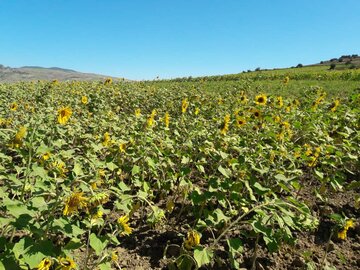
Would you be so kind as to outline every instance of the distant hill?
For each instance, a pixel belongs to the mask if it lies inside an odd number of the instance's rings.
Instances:
[[[114,80],[122,80],[122,78],[117,78],[109,76],[89,73],[83,73],[75,71],[70,69],[66,69],[55,67],[47,68],[35,66],[27,66],[16,68],[6,67],[0,64],[0,82],[8,82],[29,81],[44,80],[75,81],[82,81],[103,80],[107,78],[111,78]]]
[[[197,81],[201,80],[206,81],[239,80],[249,78],[259,80],[276,79],[280,79],[285,76],[289,76],[293,79],[299,79],[330,80],[332,79],[359,80],[360,76],[360,56],[356,54],[344,55],[338,58],[333,58],[328,60],[320,61],[319,63],[311,64],[302,64],[300,63],[294,66],[283,68],[263,69],[259,67],[253,70],[243,71],[239,73],[219,75],[204,76],[192,77],[193,76],[169,79],[171,81]],[[353,71],[353,74],[346,71]]]

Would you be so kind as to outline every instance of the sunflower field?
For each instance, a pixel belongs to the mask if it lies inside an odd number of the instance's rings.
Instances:
[[[360,226],[360,165],[359,161],[360,149],[360,85],[357,79],[336,73],[335,81],[292,79],[291,75],[272,78],[263,82],[250,77],[233,81],[193,81],[113,82],[110,78],[104,82],[32,82],[0,85],[0,269],[199,269],[355,269],[360,266]]]

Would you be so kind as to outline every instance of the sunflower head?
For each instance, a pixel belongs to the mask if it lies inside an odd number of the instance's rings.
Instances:
[[[267,101],[267,96],[264,94],[260,94],[261,95],[257,95],[255,98],[255,103],[258,105],[266,105]]]
[[[70,117],[72,114],[72,110],[68,107],[64,107],[58,110],[58,123],[62,125],[65,125],[68,121]]]
[[[188,99],[186,98],[182,100],[182,113],[185,113],[188,107],[189,103],[188,104]]]
[[[260,110],[254,109],[253,108],[252,113],[255,118],[261,118],[262,115]]]
[[[283,107],[283,100],[282,96],[278,96],[276,99],[276,106],[279,108]]]
[[[200,235],[197,231],[193,230],[192,230],[187,233],[187,239],[184,241],[184,245],[186,249],[191,249],[191,248],[199,245],[200,244],[200,240],[201,236]]]
[[[124,235],[128,235],[131,234],[133,229],[132,229],[128,223],[129,221],[129,217],[126,215],[119,217],[117,221],[117,222],[119,226],[120,226],[122,230],[122,234]]]
[[[69,270],[76,269],[77,265],[76,264],[72,259],[68,257],[64,258],[63,257],[58,259],[59,267],[55,269],[65,270]]]
[[[88,103],[88,99],[87,96],[82,96],[81,98],[81,102],[86,105]]]
[[[237,117],[236,119],[236,123],[238,127],[241,127],[245,125],[246,124],[246,120],[245,119],[241,117]]]
[[[112,84],[113,81],[112,78],[107,78],[104,83],[104,85],[108,85]]]
[[[135,110],[135,115],[138,119],[141,115],[141,110],[142,109],[138,108],[136,109]]]
[[[70,196],[65,199],[65,206],[63,211],[63,215],[67,216],[77,212],[79,209],[83,209],[87,208],[88,203],[88,199],[87,198],[83,196],[83,192],[73,192]]]
[[[12,111],[16,111],[18,107],[18,104],[15,102],[13,102],[10,106],[10,110]]]
[[[39,264],[37,267],[38,270],[50,270],[50,268],[52,264],[52,260],[48,258],[44,258]]]

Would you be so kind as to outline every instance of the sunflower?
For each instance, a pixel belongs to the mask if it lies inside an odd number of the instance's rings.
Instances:
[[[300,105],[300,101],[298,99],[294,99],[292,102],[292,104],[296,107],[298,107]]]
[[[117,262],[119,258],[116,251],[112,251],[111,256],[111,261],[116,262]]]
[[[164,123],[166,128],[170,127],[169,126],[170,120],[170,116],[168,112],[166,112],[164,118]]]
[[[257,105],[266,105],[267,101],[267,96],[264,94],[259,94],[261,95],[257,95],[255,98],[255,101]]]
[[[273,119],[275,123],[280,123],[281,119],[280,116],[274,116]]]
[[[64,177],[65,175],[68,171],[64,162],[60,161],[55,161],[51,163],[51,165],[52,167],[59,176]]]
[[[58,110],[58,123],[62,125],[65,125],[68,121],[70,117],[72,114],[72,110],[68,107],[64,107]]]
[[[282,96],[278,96],[276,100],[276,106],[279,108],[283,107],[283,100]]]
[[[251,112],[253,112],[253,116],[256,118],[261,118],[262,115],[260,110],[255,109]]]
[[[339,99],[335,99],[337,100],[333,100],[335,101],[331,104],[329,109],[333,112],[335,112],[340,103],[340,100]]]
[[[11,146],[14,148],[18,148],[22,146],[23,142],[23,138],[25,137],[27,129],[25,126],[21,126],[23,127],[20,127],[13,140],[12,141]]]
[[[15,102],[13,102],[10,106],[10,110],[12,111],[16,111],[18,107],[18,104]]]
[[[132,233],[132,229],[129,225],[128,223],[129,219],[130,218],[126,215],[123,216],[119,218],[118,218],[117,222],[120,226],[123,232],[121,233],[124,235],[128,235]]]
[[[149,116],[147,120],[147,127],[149,128],[153,126],[155,122],[155,120],[154,119],[157,113],[158,112],[154,109],[150,115]]]
[[[191,249],[191,248],[199,245],[200,244],[200,240],[201,236],[200,235],[197,231],[193,230],[192,230],[187,233],[187,239],[184,241],[184,245],[186,249]]]
[[[47,258],[44,258],[39,264],[37,267],[38,270],[50,270],[50,268],[52,264],[52,263],[51,259]]]
[[[107,78],[104,83],[104,85],[108,85],[112,84],[113,81],[112,78]]]
[[[188,99],[186,98],[182,100],[182,113],[185,113],[188,107],[189,103],[188,104]]]
[[[290,79],[289,76],[286,76],[283,81],[283,82],[285,85],[289,83]]]
[[[126,143],[120,143],[119,146],[119,150],[121,153],[125,153],[126,151]]]
[[[224,120],[221,126],[221,127],[220,131],[222,135],[225,135],[227,132],[229,128],[230,116],[230,114],[227,114],[224,118]]]
[[[135,114],[136,118],[139,118],[141,115],[141,110],[142,109],[139,108],[135,109]]]
[[[351,228],[355,228],[354,220],[350,219],[346,221],[344,226],[342,230],[338,232],[338,238],[344,240],[345,240],[347,235],[347,231]]]
[[[241,127],[245,125],[246,124],[246,120],[245,119],[241,117],[237,117],[236,119],[236,123],[238,127]]]
[[[81,98],[81,102],[86,105],[88,102],[88,98],[86,96],[82,96]]]
[[[49,152],[44,153],[41,157],[41,160],[44,161],[48,160],[51,156],[51,153]]]
[[[65,258],[59,258],[58,263],[59,261],[59,266],[55,269],[58,270],[69,270],[76,269],[76,263],[71,258],[67,257]]]
[[[105,132],[103,136],[103,141],[102,143],[104,147],[105,145],[105,147],[110,145],[111,143],[111,138],[109,133],[107,132]]]
[[[290,123],[286,121],[283,121],[280,125],[280,127],[286,130],[290,129]]]
[[[286,113],[290,113],[292,108],[290,102],[285,109]]]
[[[70,196],[65,199],[65,206],[63,211],[63,215],[67,216],[77,212],[79,210],[87,208],[88,203],[87,205],[88,200],[87,198],[83,196],[83,192],[73,192]]]
[[[243,90],[242,92],[241,90],[240,97],[240,103],[242,104],[246,104],[248,100],[246,95]]]
[[[196,110],[195,111],[194,114],[197,115],[199,114],[200,110],[198,107],[194,109]]]

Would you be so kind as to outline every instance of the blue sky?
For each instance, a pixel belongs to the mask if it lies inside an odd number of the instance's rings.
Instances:
[[[347,54],[360,54],[360,0],[255,0],[122,0],[0,0],[0,64],[13,67],[28,65],[69,68],[84,72],[91,72],[133,79],[152,79],[158,76],[162,78],[237,73],[247,69],[285,67],[299,64],[308,64]]]

